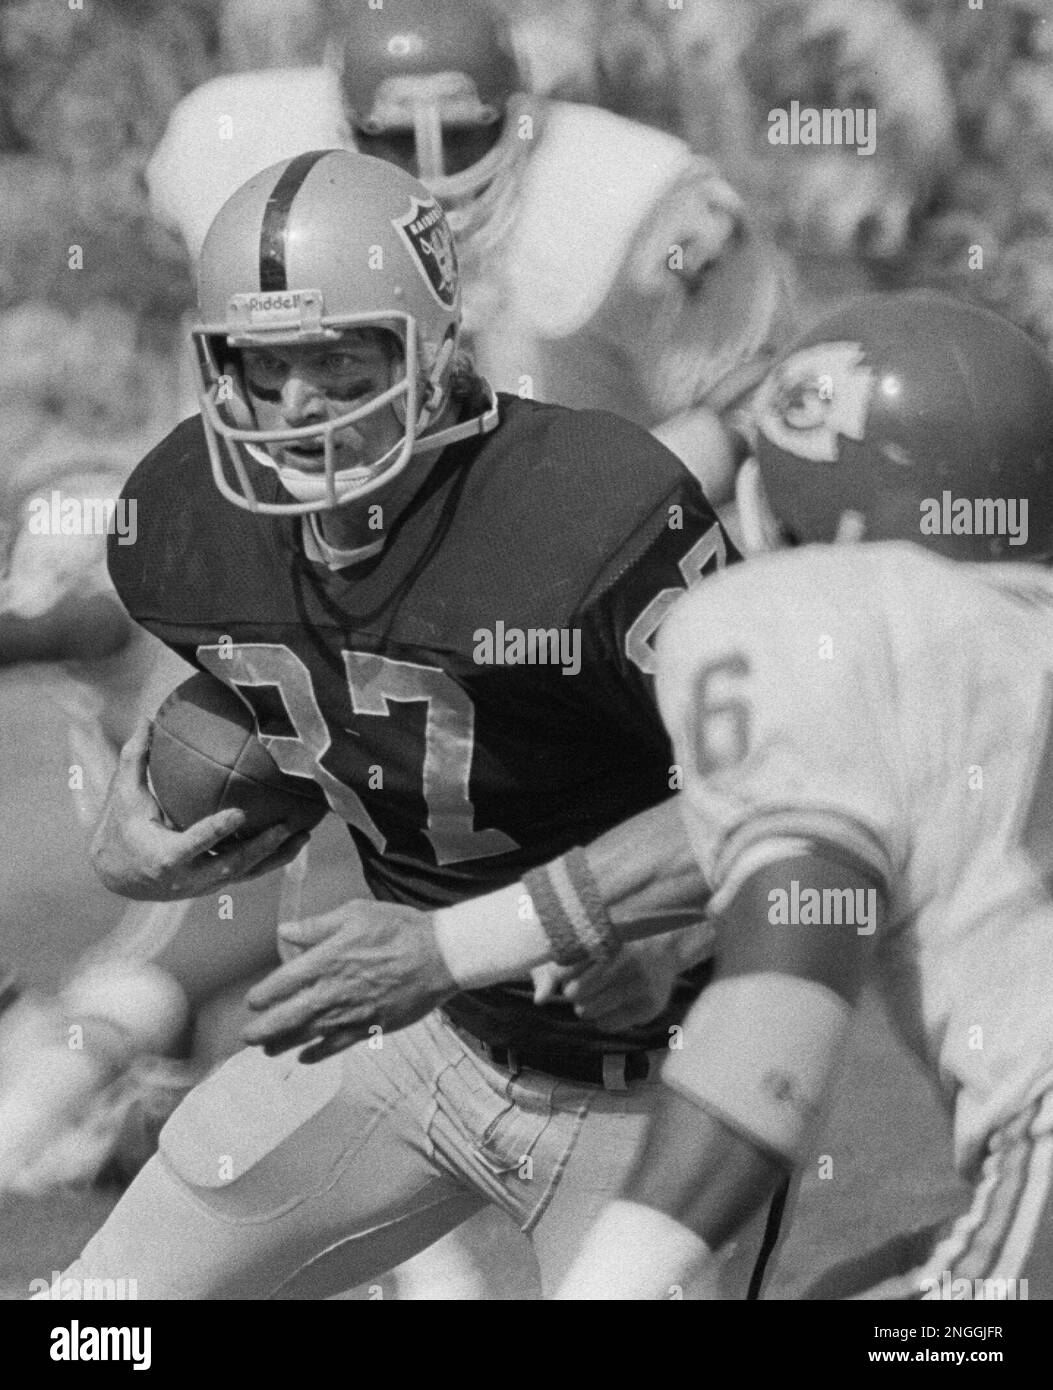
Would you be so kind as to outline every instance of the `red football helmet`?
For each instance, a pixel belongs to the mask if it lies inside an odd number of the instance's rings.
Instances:
[[[506,22],[491,4],[476,0],[387,0],[378,10],[357,2],[349,12],[344,30],[341,77],[346,112],[358,147],[365,153],[397,163],[425,183],[448,211],[480,195],[519,150],[515,122],[507,119],[511,103],[526,85],[514,52]]]
[[[942,293],[917,291],[864,296],[827,315],[788,351],[760,387],[752,407],[762,504],[786,535],[800,543],[835,540],[849,517],[864,540],[910,539],[955,559],[1043,561],[1053,556],[1053,365],[1035,341],[1002,317]]]

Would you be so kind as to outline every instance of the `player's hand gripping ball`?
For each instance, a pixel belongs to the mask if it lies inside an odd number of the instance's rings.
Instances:
[[[91,861],[101,881],[111,891],[125,897],[147,901],[169,901],[199,897],[238,882],[263,875],[292,862],[309,840],[309,830],[292,828],[284,818],[255,833],[247,833],[248,813],[238,804],[224,804],[231,783],[246,791],[234,776],[249,732],[233,728],[237,747],[202,760],[198,737],[190,736],[190,756],[180,752],[182,739],[176,744],[176,774],[169,778],[160,771],[165,755],[159,751],[155,762],[158,796],[150,789],[149,772],[152,727],[143,719],[123,747],[91,846]],[[289,812],[288,804],[273,802],[261,813],[265,822]],[[174,828],[157,796],[166,798],[172,816],[190,823],[187,829]],[[307,818],[312,825],[325,811],[320,804]],[[199,778],[202,766],[212,766],[202,789]],[[225,760],[229,766],[217,778],[216,764]],[[302,800],[292,808],[300,816],[305,815]],[[253,803],[260,790],[258,785],[252,792]],[[218,801],[221,808],[208,812]]]
[[[217,812],[236,807],[245,813],[246,821],[233,838],[246,839],[282,822],[292,833],[312,830],[326,814],[328,807],[316,783],[283,773],[256,734],[256,721],[246,704],[219,680],[201,672],[185,681],[162,703],[153,723],[148,769],[151,791],[170,823],[180,831]]]

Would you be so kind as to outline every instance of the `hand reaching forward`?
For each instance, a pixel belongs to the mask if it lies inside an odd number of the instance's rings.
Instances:
[[[246,1001],[257,1017],[242,1034],[248,1044],[262,1045],[270,1056],[310,1043],[299,1059],[307,1063],[320,1061],[370,1036],[373,1028],[395,1031],[420,1019],[458,988],[439,951],[432,914],[406,906],[360,899],[319,916],[279,928],[279,948],[285,963],[252,989]]]

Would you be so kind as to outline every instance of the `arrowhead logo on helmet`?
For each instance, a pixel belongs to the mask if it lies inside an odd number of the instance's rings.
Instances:
[[[760,388],[756,399],[756,467],[740,472],[746,516],[752,487],[755,540],[763,546],[772,519],[781,535],[801,544],[845,538],[912,541],[955,559],[979,561],[1027,560],[1047,562],[1053,555],[1053,365],[1040,345],[1005,318],[979,306],[932,290],[872,294],[840,305],[809,330]],[[944,499],[967,505],[972,523],[945,518]],[[1018,538],[1013,517],[1024,519]]]
[[[871,368],[865,364],[865,351],[858,342],[825,342],[803,348],[791,354],[761,385],[755,403],[755,418],[758,429],[771,443],[795,456],[812,462],[839,462],[839,442],[843,437],[861,442],[865,436],[875,377]]]

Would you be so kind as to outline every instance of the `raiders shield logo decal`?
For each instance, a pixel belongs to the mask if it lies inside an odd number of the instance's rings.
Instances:
[[[393,224],[405,242],[414,261],[437,301],[446,309],[453,309],[457,301],[459,277],[457,259],[452,236],[438,202],[422,203],[415,199],[410,212],[405,218],[393,219]]]
[[[803,348],[791,354],[762,385],[755,399],[754,412],[757,427],[772,443],[798,458],[833,463],[839,460],[839,439],[846,438],[858,441],[864,438],[874,382],[874,371],[864,363],[864,351],[859,343],[829,342]]]

